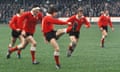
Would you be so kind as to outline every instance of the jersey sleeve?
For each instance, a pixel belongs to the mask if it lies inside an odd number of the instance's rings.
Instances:
[[[38,15],[39,20],[42,22],[43,14],[40,12]]]
[[[16,28],[15,23],[16,25],[17,17],[15,16],[13,16],[9,23],[9,25],[11,29],[16,30]]]
[[[28,13],[26,12],[27,13],[23,13],[20,18],[19,20],[19,24],[23,25],[22,26],[22,30],[24,30],[25,24],[25,20],[27,17]]]
[[[71,22],[73,25],[74,20],[74,16],[70,17],[67,21],[67,22]]]
[[[110,17],[109,18],[109,24],[112,29],[113,25]]]
[[[102,22],[103,16],[100,16],[98,22],[98,27],[100,28],[102,26]]]
[[[67,29],[67,33],[71,31],[73,26],[74,20],[74,16],[70,16],[72,17],[68,18],[67,22],[71,22],[72,24],[73,25],[68,25]]]
[[[50,20],[48,21],[54,24],[61,25],[69,24],[67,23],[69,22],[64,21],[54,18],[51,17],[47,20]]]
[[[87,28],[89,28],[91,25],[89,21],[88,21],[86,17],[84,17],[84,22]]]

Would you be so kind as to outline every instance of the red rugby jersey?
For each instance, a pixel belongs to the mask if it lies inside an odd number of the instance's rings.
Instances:
[[[74,23],[77,23],[78,24],[75,30],[77,32],[79,32],[82,25],[85,24],[88,29],[90,26],[90,22],[87,22],[89,21],[85,18],[87,17],[82,16],[79,20],[76,15],[74,15],[70,17],[67,21],[72,23],[72,25],[68,26],[67,31],[68,32],[72,30]]]
[[[42,31],[44,34],[53,30],[54,30],[54,24],[62,25],[67,24],[68,24],[68,22],[62,21],[52,17],[53,16],[45,16],[42,21]]]
[[[13,30],[19,29],[22,30],[23,24],[21,23],[19,23],[20,15],[17,14],[13,16],[9,23],[10,28]]]
[[[110,17],[111,16],[102,15],[99,17],[98,24],[99,27],[106,26],[110,25],[110,27],[113,27]]]
[[[23,25],[23,29],[26,33],[27,32],[31,34],[34,34],[37,22],[40,20],[41,22],[42,18],[42,13],[40,12],[37,14],[39,15],[33,16],[32,12],[28,11],[28,12],[23,13],[20,19],[20,23],[19,21],[20,24],[22,22],[24,26]]]

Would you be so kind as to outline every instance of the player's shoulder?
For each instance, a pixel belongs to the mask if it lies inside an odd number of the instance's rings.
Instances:
[[[13,17],[17,17],[17,14],[16,14],[14,15],[13,16]]]
[[[76,18],[76,15],[73,15],[69,18]]]
[[[13,15],[12,18],[13,19],[15,19],[19,17],[17,15]]]
[[[47,16],[47,15],[43,17],[43,20],[48,20],[52,18],[51,16]]]
[[[73,15],[69,17],[68,20],[72,20],[76,19],[76,15]]]
[[[109,18],[110,18],[110,15],[106,16]]]
[[[87,17],[83,15],[82,17],[81,15],[81,18],[85,18]]]
[[[99,18],[105,18],[105,15],[100,15]]]
[[[24,15],[31,14],[31,12],[29,11],[27,11],[22,14]]]

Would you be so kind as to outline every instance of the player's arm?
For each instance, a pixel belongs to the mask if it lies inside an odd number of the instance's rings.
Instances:
[[[40,13],[38,15],[39,20],[42,22],[43,15],[44,14]]]
[[[84,17],[84,21],[86,28],[90,28],[91,24],[90,23],[86,18],[87,17]]]
[[[9,27],[14,30],[16,30],[16,25],[15,27],[16,20],[16,16],[13,16],[9,23]]]
[[[110,17],[109,19],[109,24],[112,30],[113,32],[114,30],[113,25]]]
[[[102,32],[103,29],[102,26],[102,22],[103,16],[100,16],[98,22],[98,26]]]
[[[54,24],[61,25],[65,25],[66,24],[71,25],[71,23],[66,21],[64,21],[54,18],[49,18],[49,22],[53,23]]]
[[[73,29],[74,17],[75,16],[71,16],[71,17],[67,19],[67,22],[71,22],[71,25],[68,25],[67,30],[67,32],[69,32]]]
[[[22,14],[20,18],[19,22],[22,26],[23,31],[25,26],[25,21],[28,17],[29,14],[26,12]]]
[[[27,19],[27,15],[29,14],[25,13],[23,14],[22,14],[19,20],[19,24],[23,25],[22,26],[22,35],[23,35],[27,34],[25,32],[25,19]]]

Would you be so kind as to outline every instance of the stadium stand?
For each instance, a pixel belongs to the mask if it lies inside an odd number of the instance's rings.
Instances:
[[[113,16],[117,17],[120,16],[120,1],[118,0],[0,0],[0,22],[4,22],[7,23],[11,17],[11,16],[15,14],[16,10],[21,7],[25,8],[25,10],[30,10],[31,6],[34,4],[39,4],[44,14],[46,13],[47,9],[50,4],[54,4],[58,7],[59,11],[59,13],[58,11],[60,17],[68,17],[75,13],[76,9],[81,6],[82,7],[83,7],[85,17],[86,16],[98,17],[100,13],[100,11],[102,11],[106,9],[108,9],[110,11],[110,15]]]

